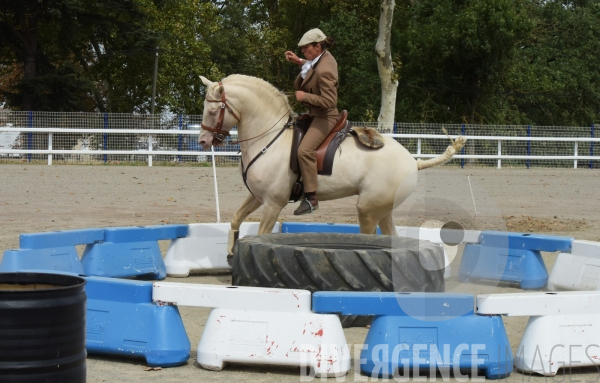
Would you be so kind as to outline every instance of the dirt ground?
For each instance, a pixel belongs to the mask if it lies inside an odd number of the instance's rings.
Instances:
[[[19,247],[19,234],[81,228],[179,223],[217,222],[217,215],[214,179],[211,168],[183,166],[146,167],[128,166],[84,166],[4,165],[0,166],[0,251]],[[397,225],[434,226],[453,221],[458,222],[468,229],[493,229],[550,234],[600,241],[600,176],[596,170],[582,169],[513,169],[441,167],[422,171],[416,191],[394,214]],[[88,382],[231,382],[259,382],[300,381],[299,369],[292,368],[229,365],[221,373],[204,370],[195,362],[196,350],[209,309],[181,307],[181,312],[192,346],[192,356],[185,366],[147,371],[145,360],[91,355],[87,359]],[[289,205],[281,212],[280,221],[296,221],[356,223],[355,197],[336,201],[320,202],[320,209],[312,215],[296,217],[292,214],[296,204]],[[247,194],[237,168],[217,168],[220,222],[228,222]],[[566,377],[560,372],[555,381],[598,381],[600,373],[596,368],[565,370]],[[511,344],[515,352],[528,318],[503,318]],[[226,274],[193,275],[184,279],[167,278],[168,281],[197,283],[230,284],[231,278]],[[362,344],[368,330],[364,328],[345,329],[348,344]],[[508,381],[542,381],[543,377],[513,372]],[[492,286],[493,292],[516,292],[523,291],[512,285]],[[545,266],[551,271],[556,254],[544,253]],[[354,367],[344,381],[353,382],[368,379],[355,374]],[[248,218],[256,222],[260,217],[260,209]],[[472,293],[481,292],[480,286],[473,284]],[[457,273],[458,265],[453,264],[453,276]],[[166,243],[161,243],[161,249],[166,250]]]

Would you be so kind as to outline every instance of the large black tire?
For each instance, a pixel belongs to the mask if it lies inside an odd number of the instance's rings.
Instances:
[[[230,262],[233,269],[233,286],[248,286],[302,289],[312,291],[388,291],[411,292],[443,292],[445,287],[444,278],[444,254],[441,246],[425,241],[410,238],[360,234],[314,233],[303,233],[299,234],[271,234],[255,236],[247,236],[238,240],[234,248],[234,253]],[[342,316],[343,327],[365,326],[370,322],[370,317]]]

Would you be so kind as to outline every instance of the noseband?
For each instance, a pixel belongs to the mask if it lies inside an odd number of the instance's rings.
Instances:
[[[239,123],[240,119],[238,116],[227,102],[226,96],[222,82],[218,83],[222,90],[221,100],[216,100],[206,99],[207,102],[221,102],[221,107],[216,125],[214,128],[208,126],[201,123],[201,128],[214,133],[213,140],[217,140],[219,144],[223,142],[227,136],[230,136],[230,132],[222,129],[224,120],[225,112],[226,108]]]

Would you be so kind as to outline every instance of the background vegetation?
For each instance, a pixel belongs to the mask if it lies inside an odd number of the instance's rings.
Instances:
[[[190,114],[202,114],[203,94],[199,74],[215,80],[233,73],[241,73],[263,78],[284,91],[290,91],[299,68],[286,62],[283,53],[289,49],[297,49],[297,41],[307,29],[318,27],[337,40],[332,52],[338,61],[340,72],[339,107],[348,110],[352,120],[375,121],[379,110],[380,88],[374,50],[378,29],[380,0],[53,0],[0,0],[0,105],[14,110],[149,113],[155,55],[159,53],[156,110]],[[597,120],[600,113],[600,0],[559,1],[555,0],[396,0],[392,51],[399,81],[395,121],[416,122],[587,126]]]

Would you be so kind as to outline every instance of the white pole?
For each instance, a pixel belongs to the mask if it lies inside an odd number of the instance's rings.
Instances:
[[[501,142],[499,139],[498,144],[498,156],[501,156]],[[501,169],[501,159],[499,158],[497,162],[497,168],[500,169]]]
[[[153,150],[153,146],[152,144],[153,138],[152,134],[149,134],[148,139],[148,150],[151,151]],[[152,162],[153,158],[151,154],[149,154],[147,158],[148,160],[148,166],[151,167],[152,167]]]
[[[468,176],[468,181],[472,198],[472,200],[474,208],[475,213],[475,217],[477,217],[478,214],[476,208],[474,197],[472,189],[470,180],[470,176]]]
[[[212,158],[213,174],[215,190],[216,210],[217,219],[217,223],[220,223],[220,216],[218,187],[217,182],[216,167],[215,162],[214,147],[211,145]]]
[[[52,144],[53,134],[51,133],[49,133],[48,138],[48,150],[52,150]],[[52,154],[48,154],[48,165],[52,165]]]
[[[578,142],[576,141],[574,145],[574,156],[578,156]],[[574,169],[577,169],[578,161],[576,160],[574,160]]]

